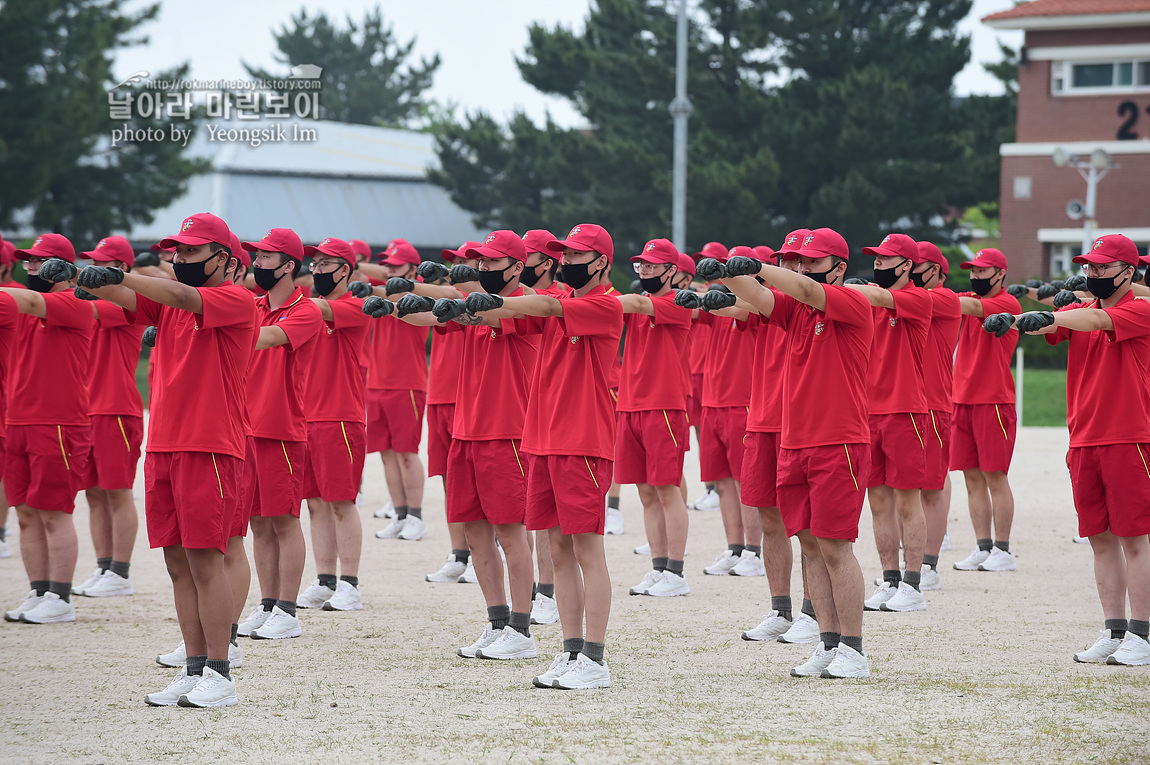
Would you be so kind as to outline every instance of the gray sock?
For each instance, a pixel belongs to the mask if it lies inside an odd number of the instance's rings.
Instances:
[[[1110,631],[1112,638],[1121,640],[1124,637],[1128,627],[1126,619],[1106,619],[1104,622],[1104,628]]]
[[[549,598],[555,598],[555,586],[552,582],[551,584],[541,584],[537,585],[537,592]]]
[[[50,584],[49,580],[35,580],[30,582],[30,589],[34,590],[38,596],[43,597],[48,592]]]
[[[270,612],[275,606],[277,602],[277,598],[261,598],[260,604],[261,608],[264,612]]]
[[[113,560],[110,565],[110,570],[117,575],[126,580],[129,576],[130,562]]]
[[[585,656],[596,663],[603,664],[603,660],[605,648],[605,643],[588,641],[584,641],[584,646],[581,652]]]
[[[521,613],[510,611],[508,626],[526,637],[531,637],[530,630],[530,613]]]
[[[465,564],[467,564],[470,558],[470,551],[467,549],[453,549],[452,553],[458,562]]]
[[[927,566],[932,570],[937,570],[937,566],[939,558],[939,555],[923,555],[923,564]]]
[[[792,617],[792,602],[790,596],[772,596],[771,601],[772,610],[776,611],[781,617],[791,621]]]
[[[668,563],[668,557],[652,557],[652,566],[653,570],[661,572],[667,569]]]
[[[422,514],[421,507],[413,507],[409,506],[407,510],[407,515],[418,518],[422,519]]]
[[[188,676],[202,676],[204,667],[206,666],[207,658],[206,654],[198,656],[187,656],[186,668]]]
[[[825,650],[829,650],[838,646],[841,637],[839,633],[827,632],[820,633],[820,638]]]
[[[64,602],[70,602],[71,588],[71,582],[49,582],[48,591],[57,594]]]
[[[1140,620],[1130,619],[1127,631],[1131,632],[1144,640],[1150,639],[1150,620]]]
[[[805,598],[800,612],[806,615],[812,619],[816,619],[815,613],[812,602],[810,600]]]
[[[572,658],[583,651],[584,645],[584,638],[571,638],[563,640],[562,648],[563,652],[568,653]]]
[[[705,489],[708,491],[715,491],[716,489],[716,484],[712,482],[713,483],[705,483]]]
[[[337,586],[337,578],[335,574],[318,574],[317,577],[319,585],[325,587],[334,591]]]
[[[358,576],[342,575],[339,579],[348,583],[352,586],[358,589],[359,581]]]
[[[230,643],[233,645],[237,645],[238,629],[238,624],[233,623],[231,626],[231,632]]]
[[[97,557],[97,565],[98,569],[102,572],[106,572],[110,568],[113,561],[112,557]]]
[[[892,570],[883,570],[883,580],[896,589],[902,580],[902,573],[897,569]]]
[[[920,585],[921,575],[920,571],[913,571],[908,569],[903,576],[903,581],[907,584],[911,586],[916,590],[920,590]]]
[[[742,553],[746,546],[739,544],[733,544],[727,546],[732,555],[736,557],[740,557]]]
[[[486,608],[491,625],[491,629],[496,630],[501,630],[508,625],[511,616],[510,607],[505,605]]]
[[[761,557],[762,545],[745,545],[744,548],[745,550],[753,552],[757,557]]]
[[[862,652],[862,636],[844,636],[846,635],[840,637],[840,643],[849,647],[861,654]]]
[[[282,611],[292,616],[296,616],[296,601],[277,600],[275,604]]]
[[[396,520],[402,520],[406,518],[408,514],[408,506],[395,506],[396,516]]]
[[[684,561],[682,560],[668,559],[666,570],[677,575],[682,576],[684,565]]]
[[[993,545],[995,547],[1004,551],[1005,552],[1009,552],[1009,541],[996,540]]]
[[[611,509],[619,509],[620,497],[616,496],[607,496],[607,507]]]
[[[977,546],[980,551],[984,551],[989,552],[993,546],[992,540],[988,538],[981,538],[976,540],[977,542]]]
[[[219,674],[226,679],[230,679],[230,661],[226,660],[206,660],[205,666]]]

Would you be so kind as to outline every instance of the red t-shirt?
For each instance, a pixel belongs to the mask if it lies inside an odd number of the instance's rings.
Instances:
[[[1001,339],[983,329],[984,318],[997,313],[1021,314],[1021,308],[1017,299],[1003,290],[993,296],[981,298],[984,313],[983,317],[963,315],[954,366],[953,398],[956,404],[1015,404],[1014,382],[1009,368],[1010,360],[1018,341],[1018,331],[1012,327]]]
[[[707,344],[702,393],[702,406],[715,408],[728,407],[749,407],[751,395],[751,380],[754,351],[754,335],[739,331],[740,320],[729,317],[714,316],[701,310],[698,317],[712,325]]]
[[[825,311],[817,311],[785,294],[776,294],[775,307],[769,319],[787,333],[787,355],[782,386],[787,396],[782,417],[781,446],[788,449],[870,442],[867,390],[867,375],[873,330],[872,306],[863,295],[847,287],[823,284],[827,300]]]
[[[20,314],[15,299],[6,293],[0,291],[0,414],[6,410],[8,391],[10,384],[8,377],[10,366],[9,362],[15,346],[20,323]],[[6,433],[5,418],[0,416],[0,438],[4,437]]]
[[[929,291],[933,303],[930,329],[923,359],[923,372],[928,408],[933,411],[953,412],[953,369],[954,353],[958,340],[962,318],[959,299],[953,291],[944,287],[937,287]]]
[[[311,365],[317,337],[324,323],[319,309],[305,294],[304,290],[297,288],[278,309],[271,309],[267,293],[256,300],[257,326],[277,326],[287,334],[289,343],[254,352],[248,373],[247,400],[251,435],[261,438],[301,442],[307,439],[304,408],[305,380]]]
[[[780,327],[757,314],[752,314],[745,324],[745,329],[754,336],[754,350],[751,379],[751,397],[746,428],[747,432],[782,432],[783,378],[785,366],[787,335]]]
[[[154,368],[147,442],[148,452],[200,452],[225,454],[243,459],[246,451],[245,402],[247,371],[255,345],[256,311],[254,298],[247,289],[229,282],[214,288],[198,288],[203,302],[203,314],[173,308],[137,295],[137,313],[129,316],[139,325],[157,327],[156,347],[163,362]]]
[[[706,361],[706,351],[712,328],[711,324],[703,317],[710,316],[701,310],[698,315],[699,319],[693,322],[689,337],[690,349],[690,375],[703,374]]]
[[[460,377],[463,334],[452,331],[434,333],[431,347],[427,405],[456,404]],[[457,326],[461,326],[454,322],[448,322]]]
[[[675,292],[659,297],[649,297],[655,315],[632,313],[624,315],[626,336],[617,410],[629,412],[660,409],[671,410],[685,410],[688,391],[682,374],[672,374],[672,368],[681,365],[681,350],[686,345],[692,322],[690,310],[674,305]]]
[[[923,358],[931,321],[932,300],[927,290],[909,284],[900,289],[890,291],[895,303],[894,309],[872,306],[874,329],[871,358],[868,374],[869,413],[873,415],[904,413],[926,413],[928,409],[923,376]]]
[[[47,314],[44,319],[26,314],[20,314],[16,340],[9,367],[7,425],[75,425],[86,426],[90,423],[88,390],[90,351],[96,324],[92,303],[75,297],[71,290],[43,294]]]
[[[363,370],[366,339],[370,332],[373,319],[362,312],[363,300],[345,292],[339,298],[329,301],[333,316],[330,321],[325,321],[317,336],[304,386],[305,396],[304,409],[307,422],[340,421],[366,423],[366,394]]]
[[[533,288],[534,292],[552,297],[559,297],[568,294],[569,290],[563,288],[562,284],[557,282],[553,282],[552,285],[546,288]]]
[[[542,333],[538,359],[532,378],[522,445],[523,451],[534,454],[580,456],[614,459],[615,429],[614,403],[608,387],[610,368],[617,354],[623,323],[622,307],[618,299],[606,293],[605,286],[599,285],[580,298],[568,293],[556,298],[563,301],[564,316],[532,319],[528,321]]]
[[[411,390],[426,391],[428,380],[428,358],[426,345],[429,331],[429,327],[415,326],[390,315],[372,322],[372,337],[369,359],[367,388],[375,390]]]
[[[135,381],[141,348],[141,339],[146,327],[129,322],[123,310],[115,304],[99,299],[95,304],[99,313],[90,356],[89,399],[89,415],[121,415],[143,417],[143,403]]]
[[[1112,331],[1083,332],[1060,328],[1055,332],[1044,336],[1051,345],[1070,340],[1067,370],[1067,418],[1071,447],[1085,447],[1109,444],[1150,443],[1150,390],[1147,373],[1150,362],[1150,302],[1137,298],[1129,291],[1115,306],[1103,309],[1111,318],[1114,326]],[[1062,311],[1099,307],[1095,300],[1084,304],[1065,307]]]

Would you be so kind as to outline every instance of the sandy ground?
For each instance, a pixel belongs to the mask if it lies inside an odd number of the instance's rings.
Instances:
[[[559,625],[533,628],[546,659],[510,663],[459,659],[454,650],[479,634],[484,610],[478,585],[424,583],[448,552],[441,483],[429,480],[425,512],[431,531],[422,542],[377,541],[372,513],[386,498],[379,458],[370,458],[365,478],[363,594],[367,609],[356,613],[301,612],[305,635],[296,641],[241,641],[245,664],[237,673],[241,704],[221,711],[146,707],[141,697],[166,685],[173,673],[153,661],[180,641],[161,553],[147,549],[143,525],[133,567],[134,598],[78,599],[76,624],[40,626],[0,623],[0,709],[4,722],[0,762],[261,762],[289,756],[316,762],[408,761],[541,762],[733,762],[749,758],[767,762],[1150,762],[1150,669],[1074,664],[1071,655],[1093,641],[1101,624],[1089,547],[1070,543],[1075,524],[1064,461],[1067,435],[1063,429],[1021,429],[1012,477],[1017,505],[1013,543],[1020,569],[1012,573],[956,572],[950,566],[975,546],[960,479],[956,485],[949,527],[955,550],[942,553],[943,590],[929,594],[925,613],[866,615],[865,644],[873,672],[869,681],[798,680],[787,669],[805,660],[812,647],[744,642],[738,637],[770,608],[765,578],[704,577],[701,570],[724,548],[720,514],[692,512],[687,565],[691,596],[662,600],[627,595],[650,565],[631,550],[644,541],[640,505],[632,487],[623,489],[626,534],[606,539],[615,597],[607,650],[615,685],[608,691],[568,692],[535,689],[530,683],[559,648]],[[9,608],[27,587],[18,552],[0,563],[0,596]],[[82,544],[76,583],[95,566],[83,498],[75,516]],[[856,550],[869,580],[879,569],[866,509]],[[797,603],[802,588],[796,564],[793,592]],[[698,475],[692,451],[687,475]],[[315,577],[310,559],[304,578]]]

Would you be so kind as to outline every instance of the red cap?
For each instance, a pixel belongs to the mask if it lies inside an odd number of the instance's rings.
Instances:
[[[466,248],[464,258],[501,258],[508,257],[520,262],[525,262],[527,258],[527,252],[526,247],[521,237],[512,230],[497,230],[488,235],[480,246]]]
[[[314,258],[317,252],[334,257],[342,258],[354,269],[356,265],[356,255],[349,243],[341,239],[333,238],[326,238],[318,245],[304,247],[304,256]]]
[[[693,258],[684,253],[679,253],[677,264],[680,271],[686,272],[693,276],[697,273],[696,268],[696,264]]]
[[[609,233],[603,227],[593,224],[579,224],[571,229],[566,240],[558,240],[546,243],[547,251],[561,253],[566,247],[578,251],[592,251],[607,257],[609,263],[613,263],[613,242]]]
[[[991,248],[985,248],[977,252],[973,260],[962,262],[959,266],[966,271],[974,268],[991,267],[1007,270],[1007,260],[1004,254],[997,249]]]
[[[55,233],[48,233],[37,237],[32,247],[27,249],[21,249],[14,251],[19,255],[46,258],[56,257],[74,263],[76,259],[74,247],[70,241],[62,235]]]
[[[400,244],[411,244],[404,238],[394,238],[388,242],[384,250],[376,254],[379,262],[383,262],[392,248]]]
[[[251,256],[242,246],[237,235],[232,234],[230,242],[230,248],[234,257],[236,257],[239,263],[250,269],[252,265]]]
[[[83,257],[97,261],[112,262],[116,261],[125,263],[129,265],[133,263],[135,256],[134,248],[126,238],[118,236],[111,236],[101,239],[93,250],[80,253]]]
[[[541,229],[528,230],[522,237],[528,253],[537,252],[553,257],[554,253],[548,249],[548,243],[557,241],[557,238],[550,231]]]
[[[275,228],[268,231],[259,242],[242,242],[241,249],[250,252],[262,251],[267,252],[280,252],[301,263],[304,258],[304,251],[301,239],[291,228]],[[362,240],[352,240],[353,251],[360,252],[354,248],[354,241],[358,241],[366,247]]]
[[[844,238],[838,232],[826,227],[812,230],[804,237],[800,246],[796,252],[799,257],[805,257],[817,259],[829,256],[838,257],[849,261],[849,248]]]
[[[16,246],[11,242],[0,239],[0,265],[12,265],[17,262],[16,251]]]
[[[914,262],[918,255],[917,243],[910,236],[899,233],[887,234],[878,247],[864,247],[862,251],[864,255],[875,257],[882,256],[903,258]]]
[[[925,262],[929,262],[937,264],[941,267],[942,274],[949,275],[949,262],[938,247],[930,242],[919,241],[917,245],[918,254],[914,261],[917,264]]]
[[[699,253],[694,254],[695,259],[712,258],[724,263],[729,257],[728,249],[722,244],[718,242],[707,242]]]
[[[798,258],[797,252],[802,247],[802,243],[810,233],[810,229],[800,228],[789,233],[784,239],[784,243],[777,253],[785,259],[790,260],[794,260]],[[793,255],[793,257],[786,257],[789,255]]]
[[[474,241],[466,241],[458,248],[454,250],[448,249],[441,250],[441,257],[447,262],[451,262],[461,257],[467,260],[468,256],[464,254],[467,249],[480,247],[481,243]]]
[[[1094,264],[1103,264],[1117,262],[1122,262],[1136,267],[1145,261],[1140,260],[1136,244],[1123,234],[1110,234],[1095,239],[1090,251],[1081,255],[1071,258],[1073,262],[1079,264],[1089,263]]]
[[[413,264],[417,265],[421,262],[421,258],[417,250],[405,240],[393,240],[381,254],[381,262],[388,265],[396,265]]]
[[[154,243],[150,248],[152,252],[160,253],[161,251],[166,252],[174,252],[176,248],[172,247],[163,247],[158,243]]]
[[[763,245],[753,247],[756,259],[772,265],[777,265],[777,257],[775,252],[772,248]]]
[[[352,247],[353,251],[356,255],[361,256],[366,260],[371,260],[371,250],[368,244],[363,239],[354,239],[349,241],[349,245]],[[302,243],[301,245],[301,253],[302,251]]]
[[[641,253],[630,258],[631,262],[639,261],[654,264],[671,264],[679,266],[679,251],[670,241],[664,238],[647,241]]]
[[[186,218],[181,225],[180,233],[175,236],[162,239],[159,244],[161,248],[172,248],[179,244],[197,246],[214,242],[223,245],[228,245],[231,241],[231,232],[226,223],[218,217],[209,213],[199,213]]]
[[[759,256],[755,253],[754,249],[748,246],[739,245],[731,248],[728,252],[728,259],[735,256],[754,258],[752,259],[760,260]]]

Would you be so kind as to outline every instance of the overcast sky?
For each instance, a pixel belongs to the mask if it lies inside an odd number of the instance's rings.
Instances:
[[[581,122],[577,114],[563,101],[541,95],[521,81],[513,59],[527,44],[527,28],[532,21],[581,28],[590,0],[325,0],[321,3],[284,0],[163,0],[159,20],[141,30],[150,37],[148,44],[119,52],[115,72],[122,78],[141,70],[153,73],[189,60],[193,77],[201,79],[236,78],[246,76],[241,61],[277,72],[280,68],[273,59],[276,49],[272,32],[284,26],[302,6],[313,12],[320,9],[341,20],[349,14],[357,20],[378,3],[401,41],[417,36],[416,56],[440,54],[443,60],[430,95],[441,102],[455,101],[467,109],[483,108],[502,118],[520,106],[538,122],[549,109],[555,121],[567,126]],[[961,27],[972,35],[972,61],[955,80],[958,94],[1002,92],[995,80],[982,69],[979,62],[998,60],[996,37],[1017,48],[1021,41],[1021,32],[997,33],[979,22],[980,17],[1013,6],[1013,0],[975,0],[972,12]],[[135,7],[142,7],[151,0],[136,0]]]

